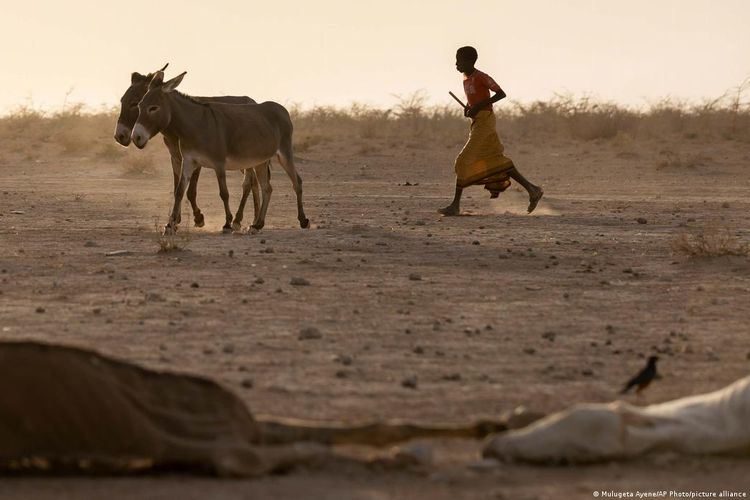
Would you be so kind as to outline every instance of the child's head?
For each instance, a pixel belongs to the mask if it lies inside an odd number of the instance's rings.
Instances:
[[[471,71],[474,67],[474,65],[478,57],[476,49],[470,46],[465,46],[459,48],[456,53],[456,67],[458,71],[466,73],[467,71]]]

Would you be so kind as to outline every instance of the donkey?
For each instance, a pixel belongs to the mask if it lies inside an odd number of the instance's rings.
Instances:
[[[121,108],[116,127],[114,138],[120,145],[127,147],[131,141],[131,133],[138,116],[138,104],[148,90],[148,85],[155,73],[142,75],[134,71],[131,75],[131,84],[121,98]],[[165,132],[162,139],[169,150],[173,172],[174,186],[176,191],[181,174],[182,158],[177,137]],[[197,184],[201,169],[197,167],[191,177],[187,191],[187,197],[192,207],[195,227],[204,227],[204,217],[196,202]],[[216,96],[214,97],[196,97],[197,100],[204,102],[222,102],[232,104],[256,104],[255,100],[246,96]],[[250,182],[253,198],[255,217],[259,214],[260,200],[257,175],[252,170]],[[241,203],[232,225],[233,229],[240,230],[245,204],[249,193],[244,189]],[[179,213],[176,222],[180,222],[181,217]],[[164,71],[168,64],[158,71]],[[270,168],[269,161],[266,168]]]
[[[289,112],[278,103],[268,101],[260,104],[229,104],[217,102],[204,102],[176,91],[186,72],[166,82],[162,71],[157,71],[149,83],[148,90],[138,105],[139,113],[131,135],[134,144],[141,150],[155,134],[162,132],[166,136],[176,137],[179,142],[182,159],[181,177],[175,190],[173,210],[165,231],[174,230],[179,216],[181,203],[187,182],[200,165],[214,169],[218,179],[226,216],[226,228],[232,223],[232,215],[228,203],[229,196],[226,181],[226,170],[245,170],[243,190],[249,185],[253,169],[257,175],[263,195],[260,211],[251,227],[259,231],[264,225],[272,189],[269,182],[267,164],[275,155],[291,180],[296,196],[299,225],[303,228],[309,227],[309,219],[305,216],[302,200],[302,180],[295,168],[292,141],[293,127]]]

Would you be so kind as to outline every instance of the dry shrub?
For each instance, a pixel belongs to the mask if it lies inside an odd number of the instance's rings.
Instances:
[[[675,252],[696,258],[728,256],[746,256],[750,255],[750,244],[741,241],[727,230],[708,229],[694,234],[680,234],[672,243],[672,247]]]
[[[708,166],[712,161],[711,157],[701,153],[682,154],[669,150],[665,150],[660,152],[662,158],[657,165],[657,170],[668,169],[666,168],[683,169],[691,169],[703,166]]]
[[[188,225],[178,231],[164,231],[160,226],[158,220],[154,220],[154,229],[158,248],[157,253],[162,253],[177,252],[186,250],[191,240],[191,237]]]

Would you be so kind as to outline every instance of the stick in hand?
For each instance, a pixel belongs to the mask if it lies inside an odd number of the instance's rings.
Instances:
[[[451,91],[449,91],[449,95],[455,100],[462,106],[462,108],[466,109],[468,107]]]

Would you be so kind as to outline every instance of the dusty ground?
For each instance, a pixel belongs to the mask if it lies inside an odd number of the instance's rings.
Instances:
[[[187,371],[213,377],[239,394],[255,413],[311,419],[365,421],[392,417],[432,423],[491,418],[518,405],[549,412],[580,401],[608,401],[651,352],[660,351],[663,379],[649,389],[644,404],[720,388],[749,372],[750,260],[746,257],[692,259],[671,250],[677,236],[717,228],[748,242],[750,152],[746,142],[655,141],[632,144],[546,140],[537,144],[513,137],[506,141],[509,154],[529,178],[545,186],[547,195],[534,216],[525,215],[526,198],[514,188],[492,202],[480,187],[467,190],[462,217],[442,218],[434,212],[452,196],[452,160],[460,144],[370,139],[354,145],[326,140],[299,154],[305,203],[312,229],[297,228],[291,184],[277,165],[273,170],[274,191],[266,227],[259,235],[221,235],[223,215],[213,172],[203,172],[198,199],[208,221],[205,229],[190,228],[186,251],[159,254],[154,220],[163,225],[170,204],[171,174],[162,152],[157,176],[124,177],[122,164],[85,158],[30,160],[7,154],[0,167],[0,339],[30,338],[85,346],[156,368]],[[379,471],[349,464],[313,468],[267,479],[235,481],[179,477],[65,479],[11,478],[0,482],[1,498],[408,498],[591,498],[592,490],[750,490],[746,461],[718,458],[651,457],[641,461],[588,467],[547,468],[507,465],[486,474],[465,467],[478,456],[479,443],[436,443],[436,467],[428,473]],[[667,151],[699,159],[698,165],[657,167]],[[317,327],[323,338],[299,340],[300,329]],[[232,208],[239,197],[239,175],[232,175]],[[401,387],[406,377],[416,377],[417,388]],[[193,218],[185,206],[182,234]],[[292,278],[306,278],[310,286],[292,286]],[[130,255],[107,257],[106,252],[128,250]]]

